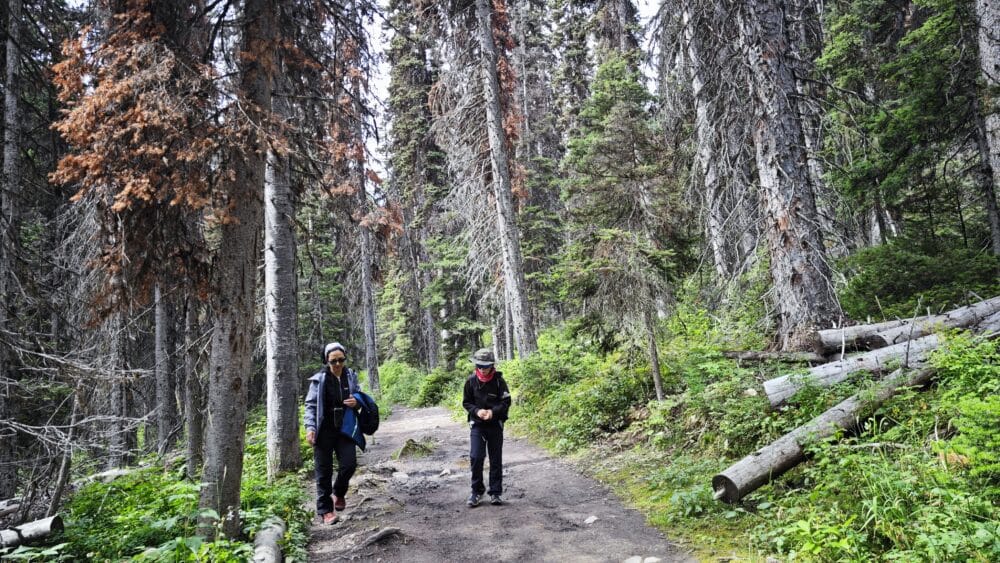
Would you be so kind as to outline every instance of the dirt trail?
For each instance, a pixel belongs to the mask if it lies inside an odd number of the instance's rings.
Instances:
[[[504,506],[493,506],[486,502],[473,509],[464,505],[469,492],[468,426],[452,420],[444,408],[412,409],[396,407],[391,417],[382,424],[367,452],[359,456],[359,468],[347,497],[347,508],[336,525],[326,526],[314,521],[309,549],[311,562],[340,560],[457,562],[462,561],[648,561],[693,561],[690,556],[646,524],[638,512],[625,508],[606,487],[580,474],[527,441],[507,435],[504,446]],[[433,450],[423,457],[405,456],[396,461],[391,457],[409,440],[432,444]]]

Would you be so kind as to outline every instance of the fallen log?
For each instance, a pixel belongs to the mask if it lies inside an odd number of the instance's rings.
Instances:
[[[254,541],[254,555],[252,561],[255,563],[281,563],[283,559],[282,551],[279,543],[284,536],[286,529],[284,521],[277,517],[271,517],[266,520],[257,534]]]
[[[811,352],[779,352],[757,351],[722,351],[724,357],[741,361],[758,362],[773,361],[789,363],[823,363],[827,361],[825,357],[817,353]]]
[[[907,367],[917,367],[923,364],[929,355],[940,343],[940,338],[934,334],[921,337],[881,348],[852,357],[811,368],[803,375],[785,375],[764,382],[763,387],[772,408],[779,406],[806,385],[829,386],[845,380],[853,373],[860,370],[881,372],[889,362],[900,361]],[[988,309],[980,308],[976,313],[973,320],[969,326],[977,333],[1000,331],[1000,309],[986,315],[982,314]],[[982,302],[992,302],[996,299]]]
[[[132,468],[115,468],[99,473],[86,476],[75,481],[72,484],[73,488],[78,488],[95,481],[100,481],[103,483],[109,483],[120,477],[127,475],[141,468],[142,467],[136,467]]]
[[[0,548],[15,547],[45,538],[49,535],[63,530],[63,523],[61,517],[57,516],[53,516],[44,519],[26,523],[0,531]]]
[[[870,346],[875,347],[888,346],[930,334],[943,328],[959,328],[973,326],[1000,311],[1000,297],[995,298],[957,309],[938,315],[923,317],[905,325],[879,331],[869,338]]]
[[[21,509],[21,505],[17,504],[11,504],[7,505],[0,506],[0,518],[14,513]]]
[[[804,446],[808,441],[822,439],[830,436],[840,429],[849,430],[857,425],[859,419],[866,418],[885,401],[904,388],[921,387],[929,383],[934,373],[932,369],[927,368],[914,371],[896,370],[879,384],[870,400],[863,400],[858,393],[829,409],[806,424],[750,454],[712,478],[712,484],[715,499],[734,504],[748,494],[786,472],[805,458]]]
[[[816,341],[824,352],[829,353],[839,352],[843,349],[853,349],[866,347],[866,339],[879,332],[908,324],[910,320],[893,320],[874,324],[856,325],[837,328],[820,330],[816,332]]]
[[[861,325],[817,331],[817,341],[825,352],[834,352],[846,348],[864,348],[871,349],[883,347],[929,334],[940,327],[955,328],[969,327],[1000,310],[1000,296],[936,315],[923,316],[912,319],[902,319],[873,324]]]
[[[779,406],[804,387],[808,385],[819,386],[830,386],[845,380],[852,374],[861,370],[880,372],[892,361],[903,361],[910,366],[920,365],[941,342],[937,335],[930,335],[918,339],[875,350],[849,358],[814,367],[801,375],[784,375],[764,382],[763,387],[772,408]]]

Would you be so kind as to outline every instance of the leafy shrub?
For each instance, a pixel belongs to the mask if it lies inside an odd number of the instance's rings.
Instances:
[[[402,404],[413,406],[417,404],[418,393],[426,376],[420,369],[395,360],[391,360],[379,366],[379,374],[382,391],[381,402],[388,407],[395,404]]]
[[[989,495],[995,498],[1000,498],[1000,396],[993,395],[984,399],[974,396],[967,396],[960,401],[958,407],[960,413],[954,422],[960,433],[951,443],[958,454],[966,456],[963,462],[968,464],[971,476],[982,479]]]
[[[426,376],[421,383],[412,404],[416,406],[431,406],[440,404],[446,400],[451,401],[456,395],[460,398],[466,378],[469,374],[464,370],[460,369],[449,370],[439,367]]]
[[[519,401],[529,405],[538,405],[563,385],[570,384],[595,375],[596,366],[600,364],[600,357],[580,339],[573,338],[569,328],[561,327],[545,331],[538,337],[538,350],[527,359],[522,361],[505,362],[503,366],[504,377],[510,387],[517,390],[517,396]]]
[[[632,406],[646,403],[651,392],[651,377],[647,368],[627,368],[618,353],[600,357],[577,339],[572,338],[566,328],[544,332],[539,339],[539,350],[527,359],[503,364],[505,377],[515,396],[515,412],[512,418],[529,431],[560,451],[571,451],[585,445],[600,435],[624,429],[629,422],[628,415]]]
[[[844,261],[843,268],[849,280],[839,296],[844,312],[850,317],[861,319],[869,317],[903,318],[925,313],[924,309],[929,308],[933,311],[950,308],[965,302],[970,293],[986,296],[1000,295],[1000,259],[987,253],[977,253],[965,248],[945,248],[926,253],[907,240],[897,240],[888,244],[861,250]]]
[[[197,534],[197,520],[203,512],[198,509],[199,484],[185,479],[180,467],[165,472],[160,465],[134,471],[109,483],[90,483],[76,492],[67,504],[67,525],[59,558],[66,560],[116,560],[132,558],[137,561],[246,561],[253,552],[250,541],[207,540]],[[243,529],[248,538],[255,534],[264,520],[273,515],[283,519],[287,526],[285,551],[293,559],[303,557],[311,514],[305,507],[299,474],[287,474],[268,484],[266,466],[266,420],[261,409],[250,416],[244,461],[241,493]]]

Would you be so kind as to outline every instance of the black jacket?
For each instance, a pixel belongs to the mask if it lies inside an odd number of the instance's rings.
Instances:
[[[470,375],[465,384],[463,395],[463,406],[468,414],[468,420],[478,423],[487,423],[497,421],[502,422],[507,420],[511,399],[508,387],[501,374],[498,370],[492,380],[484,384],[479,381],[475,374]],[[481,409],[490,409],[493,413],[492,421],[483,421],[474,413]]]

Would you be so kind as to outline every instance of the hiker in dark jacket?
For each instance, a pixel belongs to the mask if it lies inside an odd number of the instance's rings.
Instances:
[[[346,409],[357,411],[360,403],[351,394],[361,392],[357,374],[351,369],[346,367],[346,349],[339,342],[327,344],[324,350],[325,369],[309,378],[310,386],[306,397],[304,422],[307,431],[306,439],[314,449],[315,475],[317,494],[316,509],[325,524],[333,524],[337,519],[337,512],[346,509],[346,495],[350,480],[357,468],[355,440],[341,432]],[[337,479],[332,483],[332,459],[335,454],[338,462]]]
[[[471,484],[472,492],[466,503],[470,507],[478,506],[483,494],[487,492],[483,479],[484,461],[488,453],[490,462],[489,483],[488,493],[493,505],[503,505],[502,492],[502,463],[503,425],[506,420],[511,402],[510,393],[501,373],[494,369],[495,358],[493,352],[486,348],[476,351],[472,358],[475,365],[475,372],[466,381],[463,394],[463,405],[468,414],[470,429],[470,461],[472,473]]]

